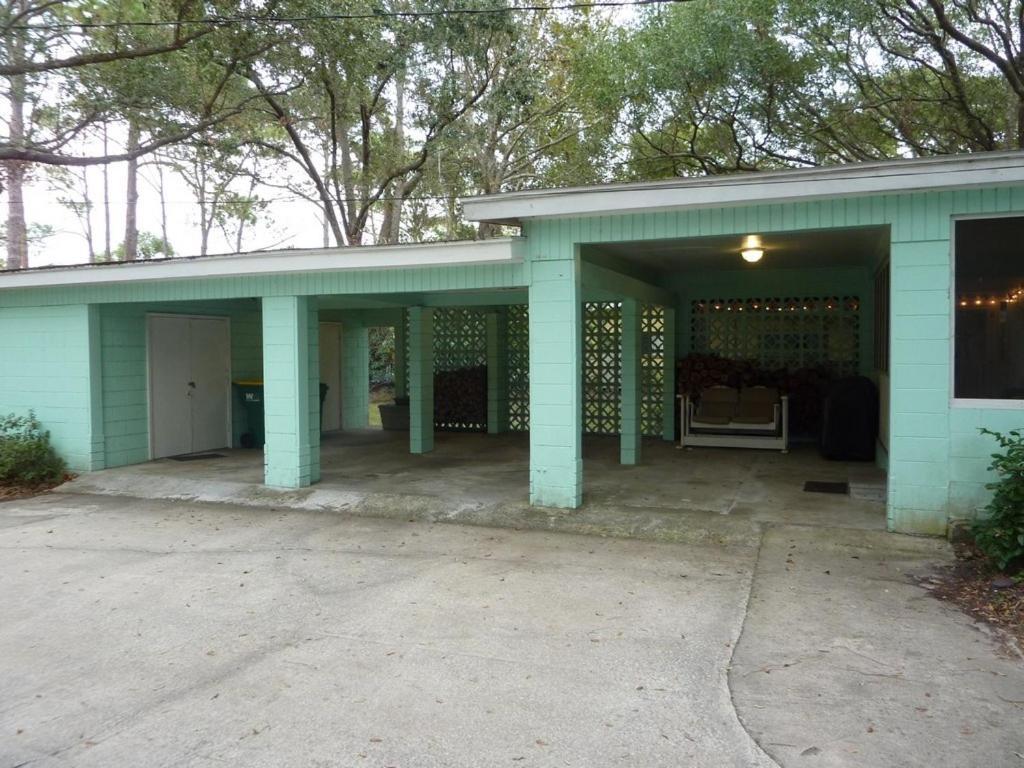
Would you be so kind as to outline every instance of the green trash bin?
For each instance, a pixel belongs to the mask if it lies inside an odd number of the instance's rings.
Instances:
[[[240,380],[233,382],[246,412],[249,430],[241,436],[242,446],[246,448],[262,448],[265,442],[264,397],[262,380]]]

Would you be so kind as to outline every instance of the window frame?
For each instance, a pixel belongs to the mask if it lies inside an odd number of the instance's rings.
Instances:
[[[949,251],[950,259],[950,285],[948,294],[949,304],[949,373],[948,378],[950,408],[1019,411],[1024,410],[1024,399],[968,398],[957,398],[955,392],[956,370],[956,329],[957,297],[956,268],[957,264],[956,241],[956,224],[961,221],[977,221],[991,219],[1016,218],[1024,219],[1024,211],[1017,210],[995,213],[969,213],[952,215],[950,219]]]

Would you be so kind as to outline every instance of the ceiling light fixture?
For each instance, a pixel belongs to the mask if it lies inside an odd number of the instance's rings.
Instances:
[[[749,263],[756,263],[760,261],[764,254],[760,236],[756,235],[748,235],[744,240],[740,254],[744,260]]]

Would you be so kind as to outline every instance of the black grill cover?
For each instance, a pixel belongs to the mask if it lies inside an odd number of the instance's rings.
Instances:
[[[869,378],[857,376],[838,380],[832,386],[825,400],[823,411],[820,451],[825,458],[835,460],[874,461],[879,417],[879,404],[877,388]]]

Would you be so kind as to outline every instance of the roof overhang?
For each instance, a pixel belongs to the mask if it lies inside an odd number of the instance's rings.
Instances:
[[[174,258],[146,261],[38,268],[0,273],[0,290],[70,285],[118,284],[127,282],[284,275],[311,272],[339,272],[359,270],[382,270],[523,262],[525,247],[521,237],[489,240],[277,251],[254,252],[217,256]]]
[[[742,173],[708,177],[680,178],[660,181],[513,192],[467,198],[461,201],[468,220],[517,225],[528,219],[589,216],[803,201],[807,200],[998,186],[1024,183],[1024,151],[1009,151],[857,163],[808,169]]]

